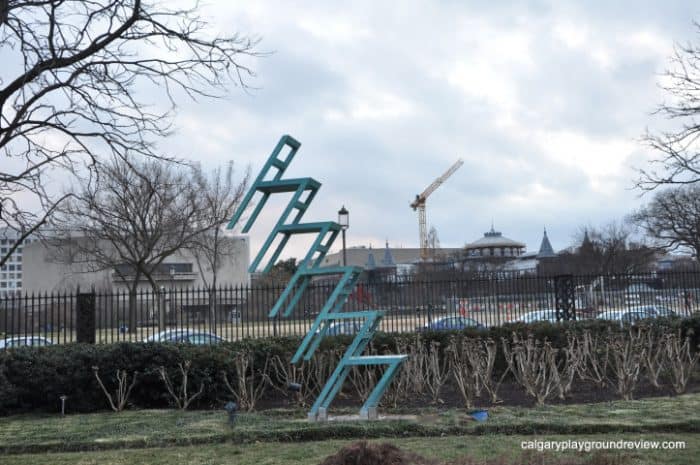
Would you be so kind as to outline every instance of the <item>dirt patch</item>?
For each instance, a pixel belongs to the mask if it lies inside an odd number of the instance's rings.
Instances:
[[[591,382],[585,381],[577,381],[574,392],[563,400],[554,395],[546,401],[548,405],[573,405],[589,403],[597,403],[621,400],[612,383],[602,388]],[[410,399],[399,401],[397,406],[403,411],[432,406],[439,410],[464,406],[462,398],[452,383],[448,382],[442,387],[440,401],[437,405],[432,404],[429,395],[415,395]],[[514,407],[535,407],[535,399],[527,395],[524,389],[515,382],[509,380],[503,383],[499,391],[501,402],[496,405]],[[657,397],[676,397],[671,387],[666,385],[660,389],[654,387],[642,378],[634,392],[634,399],[641,399]],[[272,408],[284,408],[297,405],[292,397],[279,396],[275,398],[263,398],[256,407],[260,410]],[[362,403],[361,399],[346,392],[341,392],[333,403],[332,408],[343,407],[358,408]],[[488,395],[484,392],[481,396],[475,399],[474,408],[487,408],[493,406]],[[700,393],[700,376],[696,375],[689,383],[687,393]],[[383,402],[380,406],[382,412],[393,407]]]
[[[446,463],[443,465],[585,465],[627,465],[631,463],[628,458],[610,454],[598,453],[593,454],[589,457],[584,458],[580,457],[559,457],[550,455],[530,453],[527,453],[517,458],[501,458],[485,460],[481,459],[479,460],[468,457],[461,457],[455,460]]]
[[[544,454],[526,453],[517,458],[475,459],[468,456],[464,456],[448,462],[439,462],[431,460],[401,449],[389,443],[372,444],[365,441],[359,441],[344,447],[339,451],[323,460],[320,465],[527,465],[591,465],[626,465],[631,462],[628,458],[617,455],[601,453],[593,453],[584,460],[579,456],[562,457]]]
[[[410,452],[404,451],[389,443],[371,444],[365,441],[360,441],[344,447],[338,452],[326,458],[320,465],[436,465],[438,464]]]

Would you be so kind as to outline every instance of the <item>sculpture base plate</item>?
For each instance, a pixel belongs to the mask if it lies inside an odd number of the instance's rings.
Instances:
[[[324,419],[314,418],[308,417],[308,421],[313,422],[355,422],[378,421],[417,421],[419,416],[410,414],[402,415],[379,415],[375,418],[369,419],[358,414],[351,414],[349,415],[338,415],[328,416]]]

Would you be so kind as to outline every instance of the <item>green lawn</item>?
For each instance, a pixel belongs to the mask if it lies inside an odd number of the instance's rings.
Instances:
[[[619,440],[685,440],[687,449],[670,451],[626,451],[622,453],[626,460],[620,464],[696,464],[700,450],[700,394],[689,394],[680,397],[534,408],[497,407],[489,409],[490,419],[482,424],[471,420],[464,410],[428,408],[414,411],[415,419],[372,422],[343,421],[309,423],[303,410],[272,410],[240,415],[234,428],[228,427],[224,411],[198,411],[150,410],[67,415],[20,415],[0,418],[0,460],[1,464],[119,464],[136,463],[159,464],[187,463],[202,464],[315,464],[344,445],[361,438],[379,438],[433,459],[449,460],[466,455],[479,459],[504,456],[513,458],[521,454],[520,442],[524,440]],[[591,453],[573,454],[584,463],[595,455]],[[354,413],[354,410],[336,410],[335,413]]]
[[[227,426],[225,411],[198,411],[150,410],[68,415],[63,418],[57,415],[22,415],[0,418],[0,453],[49,452],[126,448],[141,448],[208,443],[280,442],[377,437],[472,435],[500,433],[515,434],[568,434],[700,432],[700,393],[677,397],[563,406],[548,406],[536,408],[497,407],[489,409],[490,419],[482,424],[469,419],[464,410],[454,409],[439,411],[433,408],[416,411],[416,420],[361,422],[308,423],[303,410],[272,410],[240,415],[234,428]]]
[[[266,442],[239,445],[231,444],[214,444],[180,447],[116,450],[92,452],[12,455],[2,457],[2,465],[74,465],[112,465],[145,464],[154,465],[193,464],[222,465],[226,464],[245,465],[306,465],[317,464],[324,458],[353,441],[349,440],[329,440],[300,443],[284,443]],[[485,459],[502,457],[515,458],[521,455],[520,443],[534,438],[531,436],[504,435],[484,435],[480,436],[453,436],[433,438],[401,438],[374,440],[380,442],[386,441],[429,458],[440,460],[451,460],[465,455],[477,459]],[[683,450],[666,451],[660,450],[641,450],[610,453],[624,459],[624,465],[650,465],[654,464],[687,465],[697,462],[700,452],[700,442],[696,433],[646,435],[640,434],[579,435],[573,436],[543,435],[536,438],[544,440],[627,440],[686,441],[688,447]],[[551,457],[558,458],[566,456],[579,459],[583,464],[595,457],[595,453],[535,453],[536,457]]]

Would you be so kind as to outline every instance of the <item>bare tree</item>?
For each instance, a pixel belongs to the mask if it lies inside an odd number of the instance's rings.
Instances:
[[[630,227],[626,223],[613,221],[598,229],[592,229],[589,233],[598,257],[598,274],[617,273],[636,273],[646,271],[653,260],[656,251],[647,245],[640,239],[635,240]]]
[[[644,242],[643,238],[636,238],[629,225],[623,222],[613,221],[599,228],[591,227],[580,228],[580,232],[575,237],[575,250],[571,253],[562,255],[556,260],[542,264],[539,271],[546,274],[567,273],[573,273],[597,275],[616,273],[637,273],[647,271],[655,257],[657,250]]]
[[[157,276],[162,273],[163,261],[178,251],[189,247],[204,234],[212,231],[219,222],[209,217],[199,198],[199,193],[187,167],[155,159],[131,162],[127,160],[117,159],[103,166],[102,175],[91,183],[80,188],[61,207],[53,221],[57,237],[51,240],[56,247],[55,261],[81,266],[85,272],[111,270],[127,285],[129,294],[129,329],[136,327],[136,294],[140,283],[146,281],[158,292]]]
[[[428,247],[431,249],[435,250],[440,248],[440,242],[437,230],[434,226],[432,226],[429,231],[428,236]]]
[[[645,140],[651,148],[660,153],[658,157],[652,160],[650,169],[641,170],[636,186],[644,190],[652,190],[663,185],[676,184],[693,184],[700,183],[700,123],[697,118],[700,114],[700,45],[689,43],[685,45],[677,45],[668,67],[664,74],[664,79],[661,88],[669,95],[669,100],[660,105],[655,113],[674,121],[680,122],[680,129],[655,133],[647,132]],[[700,23],[695,22],[695,26],[700,34]]]
[[[169,3],[144,0],[0,0],[0,158],[0,224],[19,234],[19,240],[0,259],[1,265],[22,241],[39,229],[68,197],[56,195],[51,182],[71,176],[87,178],[99,172],[102,162],[111,157],[141,156],[160,157],[155,141],[170,133],[176,100],[183,96],[193,98],[222,96],[229,82],[246,87],[245,77],[253,75],[244,58],[255,55],[256,41],[236,34],[212,37],[206,35],[207,23],[198,15],[199,5],[180,9],[165,7]],[[156,100],[148,100],[155,95],[163,95],[167,104],[159,109]]]
[[[223,228],[232,216],[248,186],[249,170],[241,182],[235,182],[234,177],[234,164],[229,162],[224,173],[219,167],[208,178],[198,167],[194,172],[194,178],[201,210],[200,218],[203,223],[199,228],[202,232],[193,239],[189,248],[193,254],[203,283],[207,287],[209,294],[209,319],[213,320],[215,309],[215,296],[214,292],[218,283],[218,272],[226,260],[234,260],[237,249],[237,240],[225,234]]]
[[[679,186],[657,192],[649,203],[631,215],[630,220],[639,226],[650,237],[658,241],[659,245],[670,251],[681,249],[687,249],[691,250],[696,259],[700,261],[700,183],[699,185]]]
[[[285,286],[296,272],[299,265],[296,258],[292,257],[285,260],[280,260],[272,266],[269,272],[255,278],[255,284],[266,287],[277,288]]]

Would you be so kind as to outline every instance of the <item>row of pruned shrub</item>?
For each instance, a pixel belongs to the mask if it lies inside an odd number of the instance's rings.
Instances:
[[[295,366],[288,363],[299,342],[299,338],[278,338],[247,340],[210,346],[194,346],[152,343],[125,343],[105,345],[74,344],[3,351],[0,355],[0,412],[57,411],[62,396],[67,396],[70,411],[86,412],[112,408],[118,411],[129,406],[144,408],[188,407],[205,408],[219,407],[228,400],[235,400],[243,410],[254,410],[262,398],[283,397],[304,408],[314,399],[337,364],[350,337],[327,338],[311,360]],[[578,380],[615,388],[621,398],[631,398],[638,383],[643,380],[656,387],[667,386],[679,394],[684,391],[697,364],[697,338],[700,321],[698,317],[681,320],[656,320],[651,325],[623,329],[600,321],[565,324],[511,325],[482,332],[473,331],[414,334],[377,334],[368,350],[374,353],[405,353],[410,356],[385,395],[384,404],[399,406],[421,397],[438,404],[447,391],[459,391],[467,407],[482,394],[492,402],[499,402],[499,386],[506,379],[518,385],[539,404],[556,397],[564,399],[574,392]],[[342,394],[354,398],[365,398],[377,382],[381,369],[354,368],[350,373]],[[293,392],[287,389],[292,382],[300,387]]]

